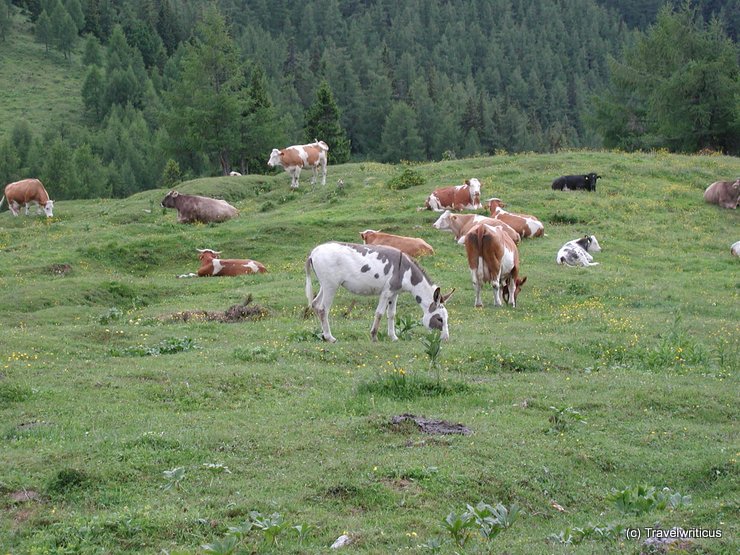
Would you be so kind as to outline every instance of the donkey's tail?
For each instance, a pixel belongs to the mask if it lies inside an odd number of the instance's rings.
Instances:
[[[305,288],[305,292],[310,308],[313,298],[311,272],[313,268],[313,264],[310,254],[306,261],[305,265],[306,279]]]
[[[0,200],[0,208],[1,208],[3,203],[5,199],[5,195],[4,194]]]

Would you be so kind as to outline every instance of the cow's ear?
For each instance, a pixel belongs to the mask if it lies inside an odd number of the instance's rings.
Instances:
[[[436,287],[433,294],[433,302],[435,303],[439,303],[441,299],[441,291],[440,287]]]
[[[522,278],[517,280],[517,285],[521,286],[522,285],[527,281],[527,276],[526,276]]]
[[[173,198],[179,196],[179,192],[175,191],[172,191],[171,195]]]
[[[470,184],[469,178],[468,180],[467,178],[464,182],[465,184],[469,186]]]

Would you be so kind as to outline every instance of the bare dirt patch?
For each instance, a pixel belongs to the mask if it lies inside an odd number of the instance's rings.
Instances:
[[[213,321],[225,323],[236,323],[244,321],[252,321],[259,320],[269,315],[269,309],[257,304],[252,304],[253,298],[250,293],[245,300],[240,304],[233,305],[224,311],[213,311],[197,310],[180,312],[168,315],[161,319],[168,321],[190,322],[191,321]]]
[[[19,503],[31,501],[41,501],[42,497],[40,493],[36,491],[32,490],[18,490],[10,493],[9,496],[11,500],[16,503]]]
[[[409,414],[402,414],[391,418],[391,425],[400,428],[406,423],[410,422],[416,425],[417,428],[424,433],[435,435],[448,435],[452,434],[471,435],[473,431],[461,424],[457,424],[442,420],[430,419],[420,416]]]
[[[50,265],[46,267],[47,272],[53,275],[65,276],[72,271],[72,266],[67,263],[55,263]]]

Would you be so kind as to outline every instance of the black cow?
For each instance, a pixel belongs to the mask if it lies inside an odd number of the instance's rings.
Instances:
[[[595,191],[597,179],[601,177],[595,173],[591,173],[586,175],[574,175],[562,176],[556,179],[552,183],[552,190],[558,190],[568,191],[571,190],[580,190]]]

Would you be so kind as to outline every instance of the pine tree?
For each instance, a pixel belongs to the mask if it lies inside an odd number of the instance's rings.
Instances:
[[[340,114],[332,92],[327,81],[323,80],[319,86],[314,103],[308,109],[305,116],[306,123],[305,134],[305,142],[312,142],[316,140],[321,140],[328,144],[330,148],[329,162],[337,164],[348,162],[350,155],[350,143],[340,122]]]
[[[44,9],[40,14],[37,20],[36,25],[35,36],[38,41],[44,44],[47,53],[50,45],[53,41],[53,36],[52,23],[48,14]]]
[[[0,39],[5,43],[6,38],[9,33],[12,26],[12,13],[11,4],[10,0],[0,0]]]
[[[54,190],[56,198],[61,199],[66,199],[75,198],[76,177],[75,170],[72,160],[72,149],[61,137],[57,136],[48,147],[48,152],[44,160],[41,180],[49,190]]]
[[[10,139],[0,142],[0,183],[5,184],[16,181],[20,179],[21,161],[16,148]]]
[[[412,108],[403,102],[397,102],[392,108],[385,121],[382,134],[383,154],[382,161],[396,163],[401,160],[414,161],[424,160],[424,146],[417,127],[415,114]]]
[[[91,147],[88,143],[84,143],[75,150],[73,157],[73,164],[75,172],[75,189],[73,194],[74,198],[105,198],[110,197],[111,191],[111,186],[107,179],[107,172],[100,158],[93,153]]]
[[[90,115],[93,122],[100,122],[104,114],[104,104],[105,86],[101,71],[97,66],[93,65],[89,70],[85,79],[81,92],[83,102],[86,112]]]
[[[102,59],[100,43],[98,39],[93,34],[89,34],[85,42],[84,51],[82,61],[84,65],[89,65],[102,66]]]
[[[83,12],[82,7],[79,0],[64,0],[64,6],[66,10],[70,15],[75,24],[77,30],[82,30],[85,26],[85,16]]]
[[[19,158],[20,167],[23,168],[27,166],[29,158],[30,149],[33,142],[33,134],[30,126],[27,120],[23,119],[16,122],[13,127],[10,135],[11,141],[17,151]]]

